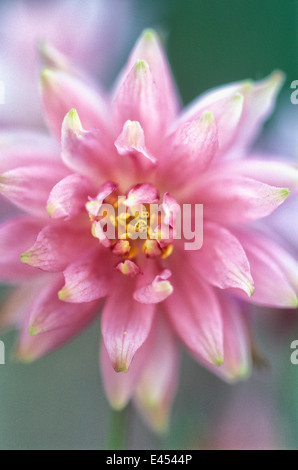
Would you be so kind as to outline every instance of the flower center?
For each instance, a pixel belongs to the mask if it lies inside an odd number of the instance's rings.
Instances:
[[[158,205],[159,197],[157,190],[152,185],[148,184],[138,185],[134,187],[124,196],[120,196],[116,186],[108,182],[102,189],[96,198],[89,201],[86,206],[92,225],[92,232],[93,236],[99,239],[100,243],[111,250],[113,254],[127,260],[135,259],[141,253],[150,258],[155,258],[159,257],[164,259],[171,255],[173,248],[173,229],[170,223],[165,223],[165,211],[163,205]]]

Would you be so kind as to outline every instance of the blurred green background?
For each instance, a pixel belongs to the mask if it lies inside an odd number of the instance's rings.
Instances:
[[[185,104],[205,90],[221,84],[247,78],[260,79],[276,69],[282,69],[288,77],[277,108],[290,101],[290,83],[298,77],[298,0],[138,0],[135,12],[135,23],[142,16],[155,17],[146,25],[156,27],[165,38],[170,62]],[[263,436],[270,447],[298,449],[298,367],[290,364],[290,342],[298,337],[298,322],[290,322],[290,329],[282,329],[273,312],[264,312],[255,326],[261,350],[271,364],[267,369],[255,372],[250,382],[231,387],[221,382],[188,358],[184,357],[179,391],[175,402],[169,435],[161,441],[145,427],[137,414],[132,409],[128,441],[128,449],[159,449],[216,448],[221,437],[230,433],[236,447],[238,438],[248,442],[251,437]],[[0,367],[0,449],[93,449],[104,448],[109,419],[109,410],[102,388],[98,367],[98,343],[100,326],[99,321],[85,333],[62,349],[32,365],[27,366],[11,363],[8,356],[14,341],[14,334],[10,333],[0,337],[6,344],[7,364]],[[295,316],[296,312],[285,313],[286,318]]]

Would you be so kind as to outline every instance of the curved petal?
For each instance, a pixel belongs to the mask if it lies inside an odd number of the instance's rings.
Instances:
[[[45,271],[52,272],[59,272],[64,270],[68,265],[82,256],[86,255],[86,252],[90,251],[98,245],[85,227],[79,227],[64,224],[50,225],[43,228],[38,235],[34,245],[31,248],[21,255],[21,260],[25,263]]]
[[[83,127],[86,129],[98,128],[104,132],[108,133],[112,132],[106,119],[107,114],[107,106],[104,99],[98,90],[94,90],[88,85],[76,78],[64,72],[48,68],[45,68],[41,77],[41,88],[44,108],[49,126],[58,139],[60,140],[61,136],[61,127],[65,116],[71,109],[75,108],[79,114]]]
[[[102,331],[104,342],[114,369],[118,372],[127,372],[130,366],[132,360],[136,352],[141,346],[149,335],[154,314],[155,305],[141,305],[133,299],[131,280],[121,276],[120,280],[116,281],[113,287],[113,293],[107,300],[103,311],[102,322]]]
[[[0,174],[19,167],[32,166],[43,163],[46,163],[54,165],[60,160],[59,149],[53,139],[49,138],[47,135],[39,133],[15,131],[2,131],[0,134],[0,146],[1,150],[0,163]]]
[[[268,185],[250,178],[239,176],[218,173],[205,177],[196,189],[196,197],[199,202],[204,204],[204,213],[205,217],[223,225],[237,224],[265,217],[269,215],[282,204],[289,195],[288,189]]]
[[[201,250],[189,253],[189,261],[200,275],[207,281],[213,285],[222,289],[233,288],[238,288],[243,290],[250,298],[254,291],[254,283],[250,271],[249,263],[244,250],[240,243],[234,235],[226,229],[216,224],[209,222],[204,222],[204,242]]]
[[[269,238],[249,230],[244,231],[239,231],[235,232],[237,236],[244,248],[250,264],[252,276],[255,283],[255,291],[250,300],[254,303],[276,307],[297,307],[298,303],[297,293],[298,283],[298,264],[291,256],[276,243]]]
[[[25,250],[34,243],[37,235],[42,228],[43,225],[41,221],[27,216],[19,216],[8,222],[0,226],[0,280],[6,282],[17,282],[38,275],[38,272],[30,266],[28,266],[22,263],[20,257]]]
[[[166,125],[166,120],[165,111],[163,105],[162,98],[152,76],[149,66],[144,60],[140,60],[134,66],[121,86],[115,98],[114,105],[114,113],[119,134],[121,132],[126,121],[130,120],[139,122],[144,131],[148,149],[152,152],[156,149],[165,131]]]
[[[49,196],[50,191],[56,183],[67,175],[68,171],[63,165],[51,162],[49,163],[43,163],[33,166],[20,167],[6,172],[0,175],[0,193],[16,205],[27,212],[40,216],[46,217],[46,202]]]
[[[159,161],[159,169],[162,175],[166,175],[166,177],[174,179],[176,184],[184,184],[185,180],[190,181],[198,178],[199,174],[204,171],[209,167],[217,153],[218,149],[218,135],[216,122],[212,113],[206,111],[196,120],[189,121],[185,123],[169,136],[165,140]]]
[[[74,217],[80,213],[86,211],[85,206],[89,196],[95,196],[95,191],[87,178],[77,174],[73,174],[68,176],[55,185],[50,194],[47,203],[47,210],[52,218],[63,218],[67,220]]]
[[[145,30],[136,44],[117,82],[118,88],[122,85],[127,76],[133,67],[138,61],[143,60],[147,62],[149,66],[158,89],[163,100],[166,111],[166,120],[170,123],[175,117],[181,105],[180,100],[171,72],[168,62],[158,38],[155,32],[151,30]]]
[[[242,307],[240,303],[233,299],[229,296],[221,293],[219,296],[222,312],[224,339],[224,362],[220,367],[216,367],[205,361],[203,363],[207,368],[227,382],[232,383],[247,379],[250,375],[252,370],[252,356],[248,322]],[[201,357],[197,356],[198,361],[202,362]]]
[[[173,278],[174,294],[167,299],[164,304],[169,317],[178,336],[189,350],[202,357],[208,361],[217,365],[222,364],[224,356],[223,345],[223,330],[222,315],[219,303],[213,289],[209,287],[206,283],[192,272],[188,270],[183,259],[179,258],[181,263],[177,261],[176,272],[173,268]]]
[[[65,284],[58,294],[60,300],[70,303],[83,303],[92,301],[106,296],[109,291],[109,272],[107,266],[108,260],[104,250],[101,251],[101,256],[91,255],[88,258],[77,261],[69,265],[64,272]]]
[[[37,297],[30,312],[29,325],[29,334],[33,336],[53,330],[60,329],[66,327],[71,327],[73,323],[83,323],[85,314],[86,315],[95,310],[98,312],[98,302],[90,302],[84,306],[81,304],[71,304],[60,301],[58,297],[58,292],[63,284],[63,279],[61,275],[57,276],[54,276],[53,280],[43,287],[43,288]]]
[[[62,136],[61,141],[62,149],[61,153],[62,159],[66,166],[72,170],[86,176],[97,184],[107,180],[112,170],[117,164],[116,153],[111,140],[106,132],[99,128],[85,130],[82,125],[79,115],[75,109],[71,109],[65,117],[62,126]]]
[[[159,321],[155,321],[149,340],[149,346],[147,354],[147,360],[139,381],[138,381],[135,394],[135,402],[145,420],[154,431],[160,433],[165,433],[169,425],[169,417],[172,404],[177,390],[179,373],[179,363],[180,361],[178,344],[170,328],[163,319],[159,315]]]

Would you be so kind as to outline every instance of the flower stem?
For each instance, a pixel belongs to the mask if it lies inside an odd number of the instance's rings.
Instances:
[[[116,411],[111,408],[110,419],[110,423],[108,436],[107,443],[107,450],[125,450],[127,437],[128,410],[128,406],[126,408],[120,411]]]

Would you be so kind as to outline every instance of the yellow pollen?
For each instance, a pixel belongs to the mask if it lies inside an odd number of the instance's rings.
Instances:
[[[169,245],[163,249],[162,252],[162,256],[161,254],[162,259],[166,259],[168,257],[172,254],[174,248],[173,245]]]

